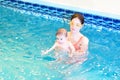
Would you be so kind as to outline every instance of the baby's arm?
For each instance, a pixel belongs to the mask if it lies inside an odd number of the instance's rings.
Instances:
[[[43,54],[46,54],[55,49],[56,45],[56,42],[50,49],[46,50]]]

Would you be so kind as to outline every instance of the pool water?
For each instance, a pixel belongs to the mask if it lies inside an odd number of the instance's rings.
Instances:
[[[0,7],[0,80],[120,80],[120,50],[120,40],[119,35],[120,37],[120,31],[111,29],[108,29],[102,26],[98,26],[91,24],[87,24],[85,23],[84,27],[81,32],[88,37],[90,41],[89,46],[89,51],[88,60],[86,61],[82,64],[66,64],[58,63],[54,61],[54,58],[52,58],[52,54],[50,54],[43,56],[41,55],[41,51],[45,50],[51,47],[53,44],[55,40],[55,33],[59,28],[63,27],[69,30],[69,25],[67,20],[61,19],[52,19],[52,17],[45,15],[37,16],[33,14],[29,14],[21,13],[18,11],[13,11],[13,9],[6,8],[4,7]]]

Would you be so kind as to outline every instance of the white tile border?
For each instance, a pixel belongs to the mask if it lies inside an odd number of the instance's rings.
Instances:
[[[120,4],[119,6],[120,1],[119,3],[120,0],[105,0],[107,1],[103,0],[98,0],[100,1],[93,0],[89,1],[89,2],[88,4],[88,0],[21,0],[24,1],[34,3],[45,5],[56,7],[60,8],[67,9],[75,11],[89,13],[91,14],[103,16],[117,19],[120,19],[120,14],[119,14],[120,12],[120,8],[119,10]],[[108,4],[105,3],[109,2],[108,3]]]

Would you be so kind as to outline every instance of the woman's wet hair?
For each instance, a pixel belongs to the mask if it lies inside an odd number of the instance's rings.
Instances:
[[[84,16],[83,15],[79,13],[76,13],[72,15],[71,20],[74,18],[78,18],[80,20],[81,24],[84,24]]]

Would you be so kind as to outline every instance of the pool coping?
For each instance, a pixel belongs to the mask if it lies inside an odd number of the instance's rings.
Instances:
[[[64,9],[69,10],[81,12],[91,14],[96,15],[96,14],[100,16],[107,17],[120,20],[120,15],[116,14],[109,13],[105,12],[103,12],[92,10],[87,9],[83,8],[75,7],[67,5],[60,4],[51,2],[44,1],[40,1],[36,2],[30,1],[30,3],[38,4],[43,5],[55,7]],[[23,1],[25,0],[21,0]]]
[[[93,10],[93,12],[91,11],[82,9],[78,9],[73,7],[72,9],[71,7],[71,10],[64,6],[53,4],[47,4],[46,2],[46,4],[43,2],[41,2],[41,4],[26,2],[21,1],[17,0],[2,0],[1,2],[0,0],[0,5],[6,6],[9,7],[16,8],[27,11],[32,11],[36,13],[40,13],[49,15],[54,16],[56,16],[62,18],[70,19],[70,16],[74,13],[79,13],[83,14],[85,18],[85,22],[88,24],[94,24],[98,26],[104,26],[108,28],[111,28],[116,30],[120,30],[120,20],[112,17],[111,19],[110,15],[105,14],[103,15],[103,13],[94,12]],[[58,7],[52,7],[56,5]],[[56,13],[60,13],[60,15],[58,14]],[[88,12],[92,12],[93,13],[90,13]],[[41,10],[42,8],[43,10],[43,11]],[[106,17],[105,15],[106,15],[108,16]],[[51,13],[48,12],[53,12]]]

